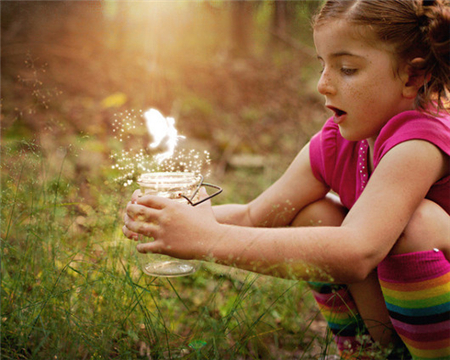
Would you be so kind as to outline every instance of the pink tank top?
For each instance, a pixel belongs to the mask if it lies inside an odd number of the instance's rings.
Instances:
[[[364,189],[369,179],[368,164],[368,144],[366,140],[358,141],[347,141],[340,134],[338,126],[330,118],[325,124],[321,131],[312,138],[310,144],[310,160],[313,173],[317,179],[326,185],[340,196],[341,201],[346,208],[350,209],[354,204]],[[432,116],[416,111],[406,111],[395,116],[383,127],[375,143],[374,150],[374,165],[375,169],[385,154],[397,144],[410,140],[425,140],[440,148],[444,153],[450,156],[450,115],[445,113],[437,117]],[[450,173],[434,184],[425,197],[435,202],[450,214]]]

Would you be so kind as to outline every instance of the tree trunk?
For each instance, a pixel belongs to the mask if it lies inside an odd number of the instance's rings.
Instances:
[[[244,58],[249,56],[251,47],[252,19],[252,5],[251,1],[239,0],[230,2],[231,10],[231,53],[233,57]]]
[[[278,1],[274,1],[274,8],[272,26],[272,32],[281,36],[285,36],[286,35],[287,27],[287,4],[285,0],[276,0]]]

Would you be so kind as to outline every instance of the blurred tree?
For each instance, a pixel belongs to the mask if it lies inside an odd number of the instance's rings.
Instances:
[[[292,1],[290,0],[258,0],[254,1],[246,0],[236,0],[228,2],[231,20],[230,25],[231,42],[230,51],[231,55],[236,58],[243,58],[248,57],[251,53],[255,39],[255,33],[258,31],[265,31],[270,34],[270,40],[268,43],[269,50],[274,47],[278,48],[281,45],[293,47],[299,49],[304,46],[297,39],[304,38],[305,31],[310,31],[309,26],[311,17],[321,5],[323,1],[311,0]],[[260,12],[267,11],[267,4],[270,9],[270,16],[263,22],[255,22],[254,20],[258,17]]]
[[[127,50],[127,35],[129,35],[127,31],[127,23],[129,16],[129,4],[125,1],[119,1],[115,3],[117,10],[114,19],[112,23],[113,24],[112,28],[115,39],[112,40],[115,41],[114,48],[120,49]],[[121,52],[125,53],[126,51]]]
[[[310,20],[312,16],[318,9],[321,5],[323,1],[311,0],[294,1],[286,0],[274,0],[269,1],[272,5],[272,17],[270,26],[271,40],[269,43],[269,48],[277,48],[281,45],[286,45],[311,55],[311,52],[304,42],[305,36],[305,32],[310,32]]]
[[[250,55],[250,46],[253,23],[252,19],[254,6],[254,2],[245,0],[240,1],[230,1],[231,11],[231,53],[233,57],[244,58]]]
[[[288,22],[293,18],[288,16],[288,9],[293,7],[291,6],[288,7],[288,2],[285,0],[274,1],[273,9],[272,28],[272,33],[279,34],[283,37],[286,33]]]

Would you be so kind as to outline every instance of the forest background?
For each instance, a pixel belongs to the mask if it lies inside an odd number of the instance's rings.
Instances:
[[[1,169],[2,173],[1,274],[1,359],[98,359],[121,358],[310,359],[334,351],[308,290],[303,282],[277,279],[207,264],[192,277],[167,279],[143,276],[135,264],[133,245],[121,235],[122,212],[133,190],[116,181],[118,174],[111,154],[123,148],[114,131],[114,121],[128,114],[154,108],[175,119],[178,132],[187,138],[182,145],[212,154],[208,180],[225,188],[214,204],[250,201],[279,177],[305,143],[320,128],[327,116],[316,87],[320,68],[314,53],[310,20],[321,1],[193,1],[104,1],[1,1]],[[132,141],[148,141],[148,133],[132,133]]]

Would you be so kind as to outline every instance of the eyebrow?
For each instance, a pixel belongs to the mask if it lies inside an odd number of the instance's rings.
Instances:
[[[339,52],[333,53],[329,56],[332,58],[336,58],[346,56],[356,57],[359,58],[363,58],[363,56],[362,56],[345,51],[343,51]],[[322,57],[318,56],[316,57],[320,60],[323,60]]]

